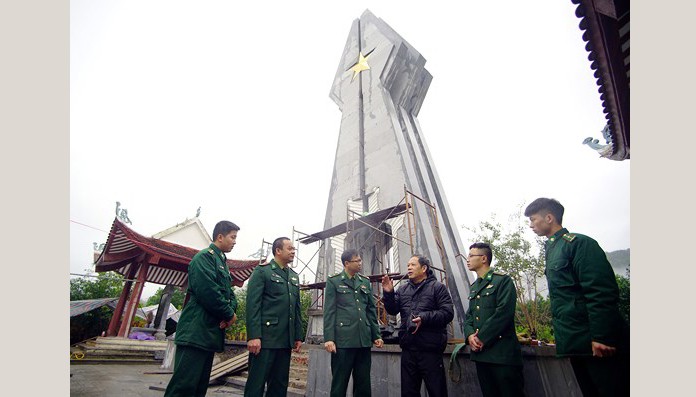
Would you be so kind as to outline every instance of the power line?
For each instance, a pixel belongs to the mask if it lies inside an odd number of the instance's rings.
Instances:
[[[86,227],[100,231],[107,233],[109,233],[109,232],[95,227],[78,222],[71,219],[70,222],[72,222]]]

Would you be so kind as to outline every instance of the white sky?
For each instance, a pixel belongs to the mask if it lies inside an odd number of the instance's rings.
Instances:
[[[503,220],[520,205],[541,196],[557,198],[565,206],[564,227],[595,237],[606,251],[630,248],[630,161],[619,162],[603,159],[581,142],[587,137],[599,138],[606,122],[571,0],[505,1],[463,1],[444,7],[412,1],[297,2],[263,1],[244,3],[201,1],[102,2],[71,0],[70,55],[70,220],[70,273],[83,273],[92,267],[92,242],[105,243],[118,200],[128,211],[134,231],[150,236],[193,216],[201,205],[201,220],[210,233],[218,220],[229,219],[241,227],[237,246],[227,257],[244,258],[258,249],[262,240],[291,234],[293,228],[312,234],[323,228],[341,114],[328,95],[352,22],[367,8],[393,28],[427,59],[426,68],[434,77],[418,118],[457,225],[474,226],[497,212]],[[300,255],[306,259],[316,248],[302,248]],[[465,247],[470,244],[466,230],[460,230]],[[144,299],[160,286],[149,286]]]

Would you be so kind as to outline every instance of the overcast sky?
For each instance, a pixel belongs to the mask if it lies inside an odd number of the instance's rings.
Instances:
[[[461,1],[446,7],[408,1],[301,2],[261,1],[244,3],[201,1],[102,2],[71,0],[70,77],[70,273],[92,270],[93,242],[104,243],[114,219],[116,200],[127,210],[134,230],[148,236],[192,217],[201,206],[200,219],[210,233],[218,220],[229,219],[241,227],[236,248],[227,257],[243,259],[260,248],[261,241],[291,234],[293,227],[309,234],[323,229],[341,114],[328,95],[353,20],[367,9],[383,20],[426,58],[426,69],[434,76],[418,118],[457,225],[475,226],[495,213],[503,220],[519,206],[541,196],[557,198],[565,206],[564,227],[594,237],[606,251],[630,248],[630,161],[619,162],[603,159],[581,142],[587,137],[599,138],[606,121],[571,0],[505,1]],[[299,255],[308,259],[317,246],[302,247]],[[472,236],[460,228],[465,247]],[[144,298],[158,287],[150,286]]]

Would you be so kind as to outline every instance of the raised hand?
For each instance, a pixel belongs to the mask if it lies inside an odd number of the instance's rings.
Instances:
[[[384,292],[392,292],[394,289],[393,283],[391,279],[388,274],[385,274],[382,279],[382,285]]]

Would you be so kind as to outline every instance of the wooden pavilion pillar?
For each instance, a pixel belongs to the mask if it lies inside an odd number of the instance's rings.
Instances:
[[[137,266],[131,266],[130,270],[126,276],[127,281],[125,283],[117,304],[116,308],[115,308],[107,330],[107,336],[112,337],[117,335],[117,329],[118,329],[123,315],[123,311],[131,289],[132,284],[132,280],[137,270]]]
[[[141,297],[149,265],[148,261],[142,260],[138,262],[139,271],[136,283],[131,294],[118,334],[119,337],[127,337],[131,327],[131,323],[135,314],[139,302]]]

